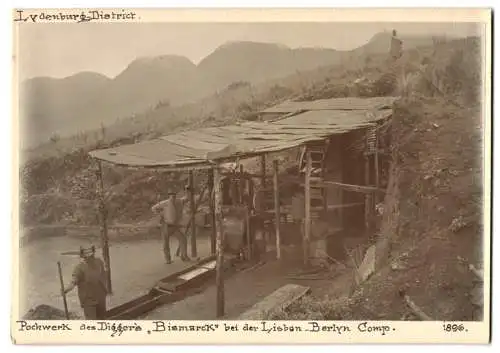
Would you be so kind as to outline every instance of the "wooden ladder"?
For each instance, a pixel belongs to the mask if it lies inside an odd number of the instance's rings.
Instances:
[[[328,141],[311,145],[307,145],[302,150],[299,163],[301,175],[305,175],[307,163],[307,153],[310,152],[312,161],[311,177],[312,177],[318,180],[324,180],[324,176],[326,175],[326,158],[328,146]],[[311,208],[323,207],[326,212],[327,204],[327,189],[318,185],[317,183],[311,182],[310,190],[311,200]],[[318,212],[313,212],[314,217],[318,217]]]

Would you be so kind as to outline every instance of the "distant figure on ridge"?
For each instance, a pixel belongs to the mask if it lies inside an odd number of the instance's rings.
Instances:
[[[397,36],[396,30],[393,30],[392,33],[390,55],[393,61],[395,61],[399,59],[402,55],[403,47],[403,42]]]

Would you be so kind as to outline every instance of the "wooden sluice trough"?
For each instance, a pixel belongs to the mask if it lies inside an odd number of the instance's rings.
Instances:
[[[115,307],[107,311],[106,320],[126,320],[135,319],[140,317],[160,306],[178,301],[192,294],[208,283],[208,280],[215,277],[216,259],[215,254],[202,260],[190,267],[161,279],[148,293],[128,302]],[[236,257],[231,255],[224,255],[224,270],[232,268],[236,261]]]

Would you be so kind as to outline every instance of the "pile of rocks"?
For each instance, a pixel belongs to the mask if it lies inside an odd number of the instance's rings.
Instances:
[[[23,320],[65,320],[66,316],[64,311],[48,305],[43,304],[31,309],[24,315]],[[69,312],[69,319],[80,319],[76,314]]]

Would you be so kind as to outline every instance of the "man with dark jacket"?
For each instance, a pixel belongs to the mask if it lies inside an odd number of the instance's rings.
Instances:
[[[72,282],[68,287],[64,289],[64,294],[68,293],[76,287],[78,288],[78,295],[81,306],[83,308],[84,314],[86,320],[101,320],[106,318],[106,299],[108,292],[106,284],[106,275],[104,263],[101,259],[95,257],[95,246],[87,249],[80,248],[80,256],[82,260],[74,269],[72,278]]]

